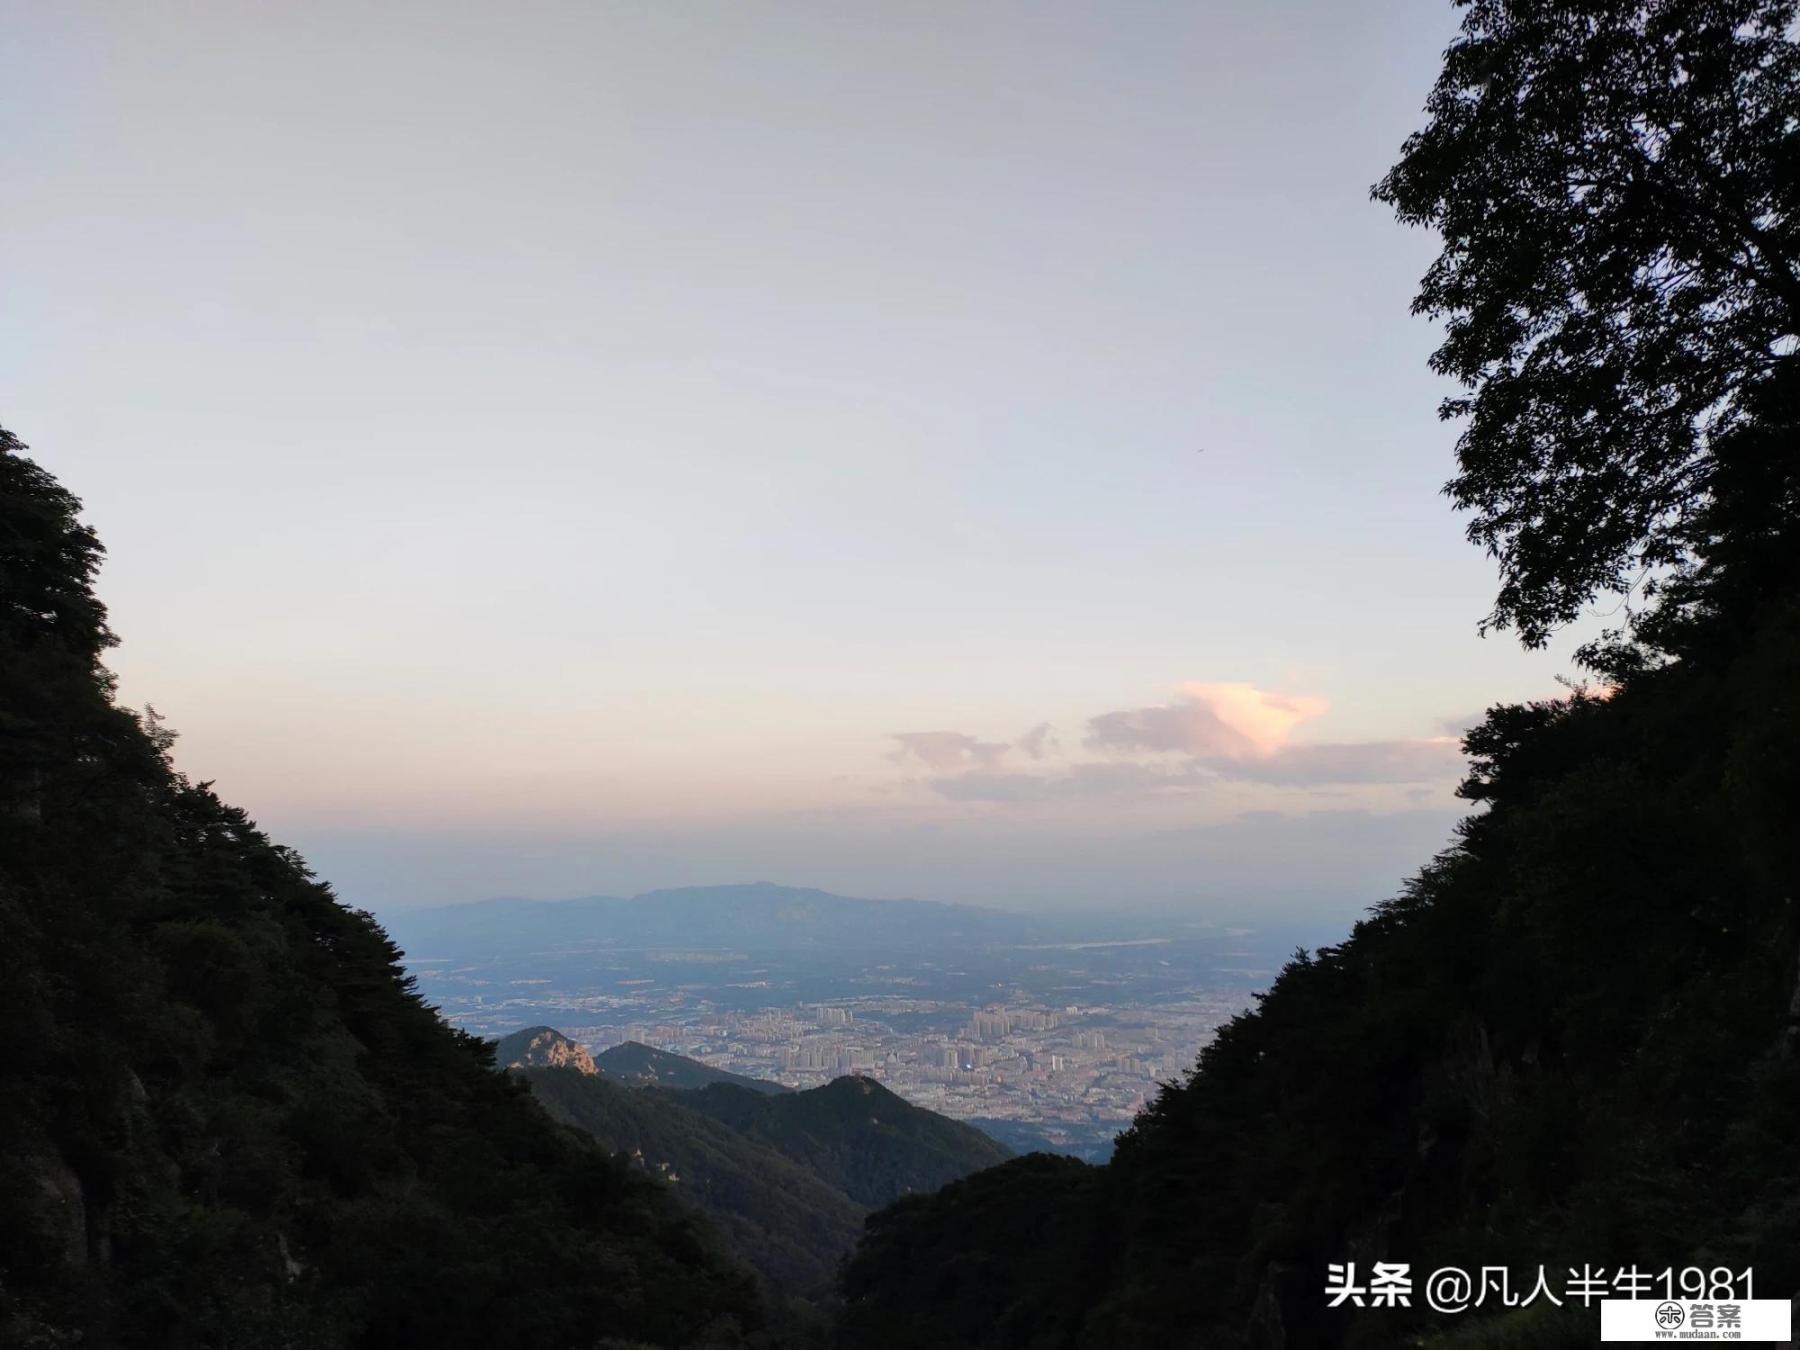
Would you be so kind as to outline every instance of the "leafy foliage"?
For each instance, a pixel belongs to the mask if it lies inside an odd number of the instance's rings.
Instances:
[[[847,1345],[1100,1349],[1150,1344],[1249,1345],[1574,1345],[1592,1342],[1593,1312],[1543,1307],[1432,1328],[1427,1309],[1326,1310],[1326,1264],[1396,1259],[1421,1267],[1752,1267],[1759,1290],[1800,1284],[1800,908],[1800,697],[1800,377],[1793,366],[1800,337],[1800,49],[1786,0],[1471,1],[1420,132],[1375,195],[1445,236],[1416,308],[1449,321],[1435,364],[1473,391],[1443,409],[1467,422],[1450,491],[1504,568],[1494,622],[1537,644],[1599,589],[1626,590],[1631,568],[1657,568],[1658,603],[1584,653],[1607,686],[1528,706],[1496,707],[1468,738],[1470,816],[1450,847],[1336,946],[1298,954],[1255,1008],[1224,1027],[1185,1081],[1164,1087],[1088,1185],[1015,1167],[877,1215],[845,1277]],[[904,1317],[920,1284],[935,1278],[946,1304],[918,1331]],[[953,1273],[977,1272],[983,1296],[959,1296]]]
[[[1800,330],[1800,55],[1793,0],[1465,0],[1466,18],[1427,106],[1429,124],[1406,142],[1400,161],[1373,191],[1407,222],[1436,227],[1444,245],[1413,305],[1447,324],[1433,366],[1471,391],[1443,403],[1445,417],[1467,419],[1448,493],[1474,516],[1468,533],[1502,560],[1502,588],[1489,622],[1538,645],[1598,590],[1626,591],[1640,572],[1693,559],[1698,543],[1688,530],[1714,486],[1714,438],[1746,423],[1766,383],[1791,376]]]

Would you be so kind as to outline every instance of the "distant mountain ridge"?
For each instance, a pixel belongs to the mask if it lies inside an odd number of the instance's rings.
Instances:
[[[392,912],[386,919],[391,934],[416,959],[442,958],[478,950],[487,954],[596,943],[622,946],[727,947],[747,950],[831,948],[910,951],[953,943],[1025,942],[1045,936],[1045,923],[1026,915],[968,905],[908,899],[874,900],[843,896],[817,889],[760,883],[656,890],[629,898],[598,896],[556,901],[507,898]]]
[[[780,1083],[729,1072],[690,1058],[630,1041],[609,1048],[594,1059],[599,1071],[609,1078],[634,1086],[682,1090],[696,1090],[721,1085],[764,1095],[792,1094],[794,1090]]]
[[[586,1047],[553,1028],[537,1026],[509,1034],[494,1043],[495,1063],[502,1068],[570,1068],[584,1074],[603,1076],[626,1086],[678,1089],[701,1089],[718,1083],[760,1093],[789,1093],[794,1090],[778,1083],[728,1072],[688,1057],[630,1041],[611,1047],[596,1057]]]

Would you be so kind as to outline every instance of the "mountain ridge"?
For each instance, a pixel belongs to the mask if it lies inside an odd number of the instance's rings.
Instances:
[[[839,949],[916,950],[949,942],[991,943],[1028,940],[1055,930],[1041,918],[980,906],[918,899],[872,899],[840,895],[820,889],[758,883],[664,888],[629,897],[593,896],[561,900],[497,899],[392,911],[386,921],[398,941],[417,959],[437,959],[478,945],[483,952],[532,950],[549,943],[562,948],[587,942],[619,946],[730,947],[748,950]]]
[[[713,1084],[727,1084],[758,1093],[788,1093],[794,1090],[783,1084],[733,1073],[688,1057],[628,1040],[595,1055],[585,1046],[552,1027],[540,1025],[507,1034],[493,1043],[494,1060],[500,1068],[572,1068],[584,1074],[603,1076],[627,1086],[693,1090]]]
[[[626,1086],[601,1074],[584,1074],[572,1068],[530,1067],[514,1070],[552,1117],[592,1138],[611,1154],[663,1185],[677,1201],[701,1211],[723,1232],[735,1252],[786,1293],[815,1297],[827,1290],[840,1262],[856,1242],[868,1210],[773,1147],[681,1105],[675,1092]]]
[[[758,1094],[776,1095],[794,1093],[794,1089],[776,1082],[730,1072],[691,1058],[627,1040],[608,1049],[594,1058],[598,1069],[607,1076],[630,1085],[668,1090],[698,1090],[713,1085],[726,1085]]]
[[[753,1093],[726,1083],[680,1093],[685,1106],[725,1123],[748,1137],[769,1142],[863,1204],[875,1209],[913,1192],[932,1191],[981,1169],[1012,1159],[1014,1151],[977,1128],[917,1106],[865,1075],[849,1074],[803,1092],[778,1095]]]
[[[864,1216],[895,1199],[936,1188],[1013,1157],[1011,1150],[972,1127],[916,1106],[866,1077],[853,1074],[802,1092],[740,1078],[678,1055],[632,1046],[655,1057],[656,1076],[621,1077],[606,1066],[613,1049],[594,1056],[554,1028],[535,1026],[497,1041],[494,1058],[524,1080],[551,1114],[668,1186],[718,1224],[740,1254],[785,1292],[811,1298],[824,1294],[861,1232]],[[625,1062],[629,1073],[646,1062],[635,1056]],[[698,1082],[693,1088],[671,1085],[670,1078]]]

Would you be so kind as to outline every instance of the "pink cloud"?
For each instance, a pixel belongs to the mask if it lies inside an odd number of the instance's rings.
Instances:
[[[1179,753],[1202,758],[1245,759],[1266,757],[1282,749],[1296,724],[1321,715],[1329,705],[1318,696],[1274,694],[1243,683],[1191,683],[1179,686],[1177,698],[1164,705],[1103,713],[1089,720],[1085,743],[1091,748],[1117,752]]]
[[[914,760],[933,771],[930,788],[951,800],[1027,803],[1076,799],[1141,797],[1198,792],[1224,780],[1291,788],[1320,789],[1375,785],[1412,785],[1452,783],[1464,772],[1458,736],[1345,743],[1292,743],[1294,729],[1328,710],[1326,701],[1318,696],[1273,693],[1246,683],[1189,682],[1176,687],[1176,696],[1164,704],[1102,713],[1088,719],[1084,745],[1107,756],[1046,771],[1002,768],[1009,753],[1040,762],[1055,744],[1049,724],[1039,724],[1011,743],[985,742],[964,733],[944,731],[897,734],[896,761]]]

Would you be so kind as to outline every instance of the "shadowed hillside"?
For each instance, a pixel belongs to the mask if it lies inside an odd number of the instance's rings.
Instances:
[[[170,769],[168,732],[116,704],[101,655],[113,640],[91,586],[101,548],[76,518],[77,503],[0,431],[0,1035],[9,1049],[0,1109],[0,1343],[10,1346],[277,1347],[749,1345],[763,1316],[752,1280],[703,1224],[651,1182],[549,1120],[518,1085],[491,1067],[489,1047],[447,1027],[415,997],[393,945],[368,915],[343,907],[292,851],[272,842],[240,811]]]
[[[1093,1176],[1019,1162],[876,1216],[845,1278],[844,1346],[1101,1350],[1110,1346],[1583,1346],[1597,1342],[1598,1311],[1576,1298],[1436,1316],[1419,1295],[1406,1307],[1327,1307],[1327,1265],[1406,1261],[1412,1270],[1508,1268],[1519,1301],[1542,1266],[1554,1297],[1574,1272],[1602,1271],[1599,1296],[1648,1296],[1623,1273],[1722,1269],[1766,1299],[1800,1290],[1800,531],[1800,177],[1800,52],[1793,3],[1570,5],[1481,0],[1464,13],[1420,130],[1372,194],[1441,239],[1414,308],[1445,322],[1433,366],[1463,383],[1443,414],[1463,424],[1449,492],[1500,569],[1490,628],[1514,628],[1529,647],[1596,611],[1617,623],[1576,655],[1598,684],[1530,705],[1493,707],[1465,741],[1469,814],[1443,852],[1336,945],[1296,955],[1253,1010],[1222,1028],[1188,1077],[1159,1094]]]
[[[673,1190],[680,1199],[712,1217],[737,1251],[771,1281],[794,1293],[815,1294],[828,1286],[842,1257],[850,1250],[859,1234],[866,1208],[776,1149],[681,1105],[680,1094],[626,1087],[602,1077],[567,1068],[520,1070],[538,1099],[555,1117],[589,1134],[604,1147]]]
[[[1447,492],[1500,573],[1489,630],[1514,629],[1528,647],[1600,613],[1616,624],[1576,657],[1597,682],[1563,698],[1491,709],[1465,741],[1472,809],[1452,843],[1338,944],[1296,954],[1255,1009],[1224,1027],[1184,1081],[1167,1086],[1120,1139],[1113,1162],[1091,1174],[1024,1159],[874,1217],[845,1279],[844,1344],[861,1350],[1094,1350],[1172,1344],[1298,1350],[1301,1346],[1583,1347],[1597,1340],[1598,1311],[1568,1296],[1570,1274],[1600,1270],[1598,1297],[1652,1297],[1631,1277],[1696,1267],[1773,1298],[1800,1290],[1800,39],[1789,0],[1558,5],[1543,0],[1475,0],[1426,103],[1427,121],[1372,193],[1402,219],[1437,233],[1442,251],[1424,276],[1414,310],[1442,322],[1433,369],[1461,383],[1439,411],[1462,426]],[[1438,1267],[1512,1271],[1511,1304],[1533,1293],[1541,1266],[1549,1294],[1509,1307],[1503,1295],[1439,1316],[1419,1288],[1408,1307],[1327,1307],[1327,1266],[1406,1262],[1420,1280]]]
[[[723,1084],[680,1095],[684,1106],[720,1121],[748,1137],[768,1143],[864,1205],[879,1206],[908,1193],[936,1190],[949,1182],[1012,1157],[1011,1150],[971,1126],[915,1106],[866,1076],[845,1076],[809,1091],[770,1096]]]
[[[1800,986],[1796,985],[1800,840],[1800,594],[1791,572],[1732,623],[1698,625],[1680,662],[1623,673],[1613,694],[1493,710],[1467,742],[1474,762],[1463,795],[1482,806],[1451,847],[1337,945],[1296,956],[1254,1010],[1224,1027],[1187,1080],[1164,1090],[1120,1140],[1114,1161],[1092,1172],[1025,1159],[876,1215],[847,1276],[847,1347],[1099,1349],[1167,1343],[1218,1346],[1388,1345],[1426,1318],[1422,1308],[1324,1312],[1327,1263],[1350,1260],[1462,1266],[1753,1267],[1758,1291],[1800,1289]],[[1518,1345],[1589,1345],[1597,1336],[1595,1312],[1541,1306],[1519,1314]]]
[[[859,1234],[867,1211],[906,1194],[931,1190],[1012,1156],[1007,1149],[971,1127],[914,1106],[865,1077],[846,1077],[802,1093],[725,1074],[689,1058],[628,1044],[590,1058],[582,1047],[550,1028],[539,1026],[504,1037],[495,1048],[499,1063],[516,1065],[546,1108],[712,1216],[742,1255],[785,1291],[810,1297],[824,1293]],[[656,1067],[655,1075],[619,1079],[608,1063]],[[698,1091],[654,1085],[679,1080],[709,1083]]]

